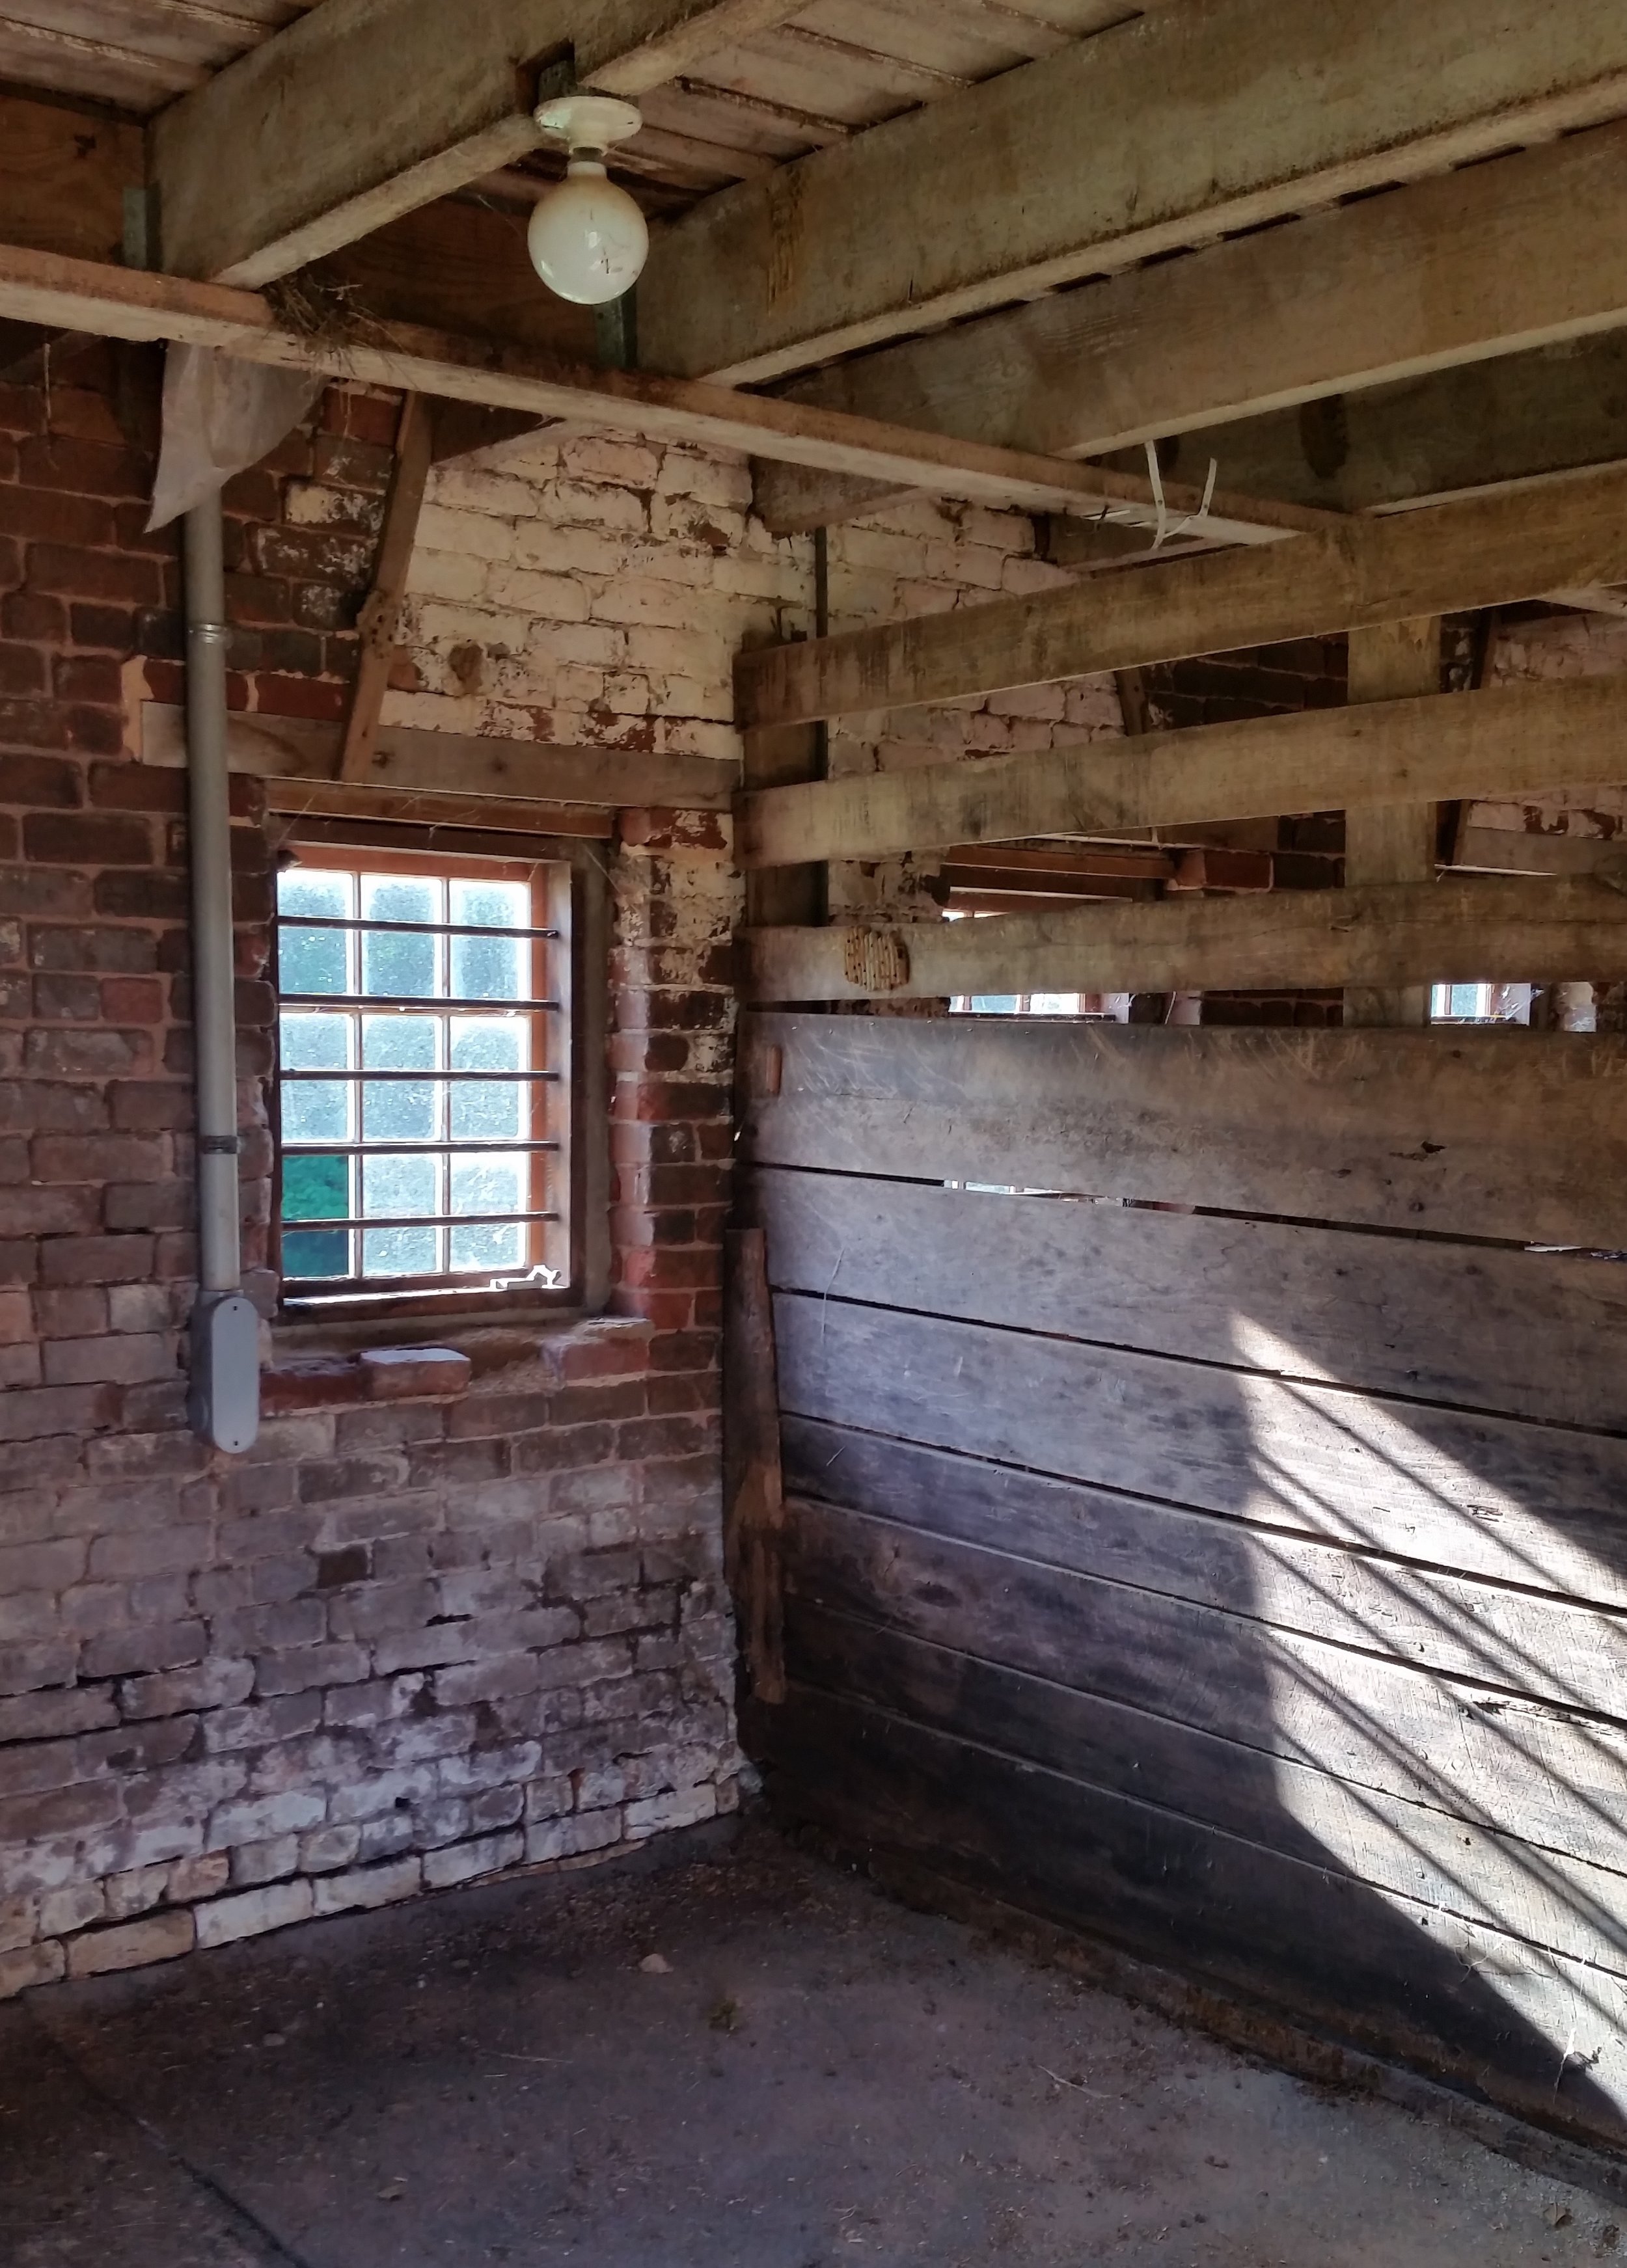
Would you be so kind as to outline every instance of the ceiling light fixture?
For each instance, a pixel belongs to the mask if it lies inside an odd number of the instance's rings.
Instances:
[[[603,158],[607,148],[636,134],[643,122],[634,106],[610,97],[578,93],[545,102],[534,114],[544,132],[566,143],[568,153],[566,180],[536,203],[527,234],[530,258],[543,281],[559,297],[580,305],[596,306],[617,299],[636,282],[648,254],[648,231],[643,214],[629,193],[607,179]]]

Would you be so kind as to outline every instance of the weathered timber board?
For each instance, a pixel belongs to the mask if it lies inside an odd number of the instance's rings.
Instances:
[[[977,1544],[805,1498],[795,1499],[796,1543],[788,1557],[788,1579],[803,1587],[810,1565],[841,1568],[849,1611],[864,1597],[919,1596],[928,1616],[960,1608],[963,1650],[997,1659],[1032,1642],[1032,1629],[1047,1627],[1064,1662],[1099,1597],[1091,1582],[1146,1588],[1302,1637],[1410,1664],[1431,1675],[1535,1700],[1552,1709],[1623,1712],[1627,1627],[1619,1615],[1224,1523],[1155,1505],[1126,1506],[1147,1534],[1139,1538],[1122,1515],[1077,1520],[1069,1534],[1054,1519],[1047,1542],[1058,1556],[1043,1559],[1025,1551],[1021,1535]]]
[[[1611,1604],[1627,1603],[1627,1440],[1275,1379],[1267,1374],[784,1293],[775,1301],[780,1389],[785,1411],[1336,1542],[1468,1574]]]
[[[989,1606],[980,1586],[992,1581],[987,1557],[953,1544],[904,1535],[876,1539],[852,1513],[817,1512],[795,1533],[787,1628],[805,1633],[814,1612],[878,1625],[968,1660],[989,1661],[1061,1689],[1229,1740],[1246,1749],[1612,1869],[1627,1874],[1627,1822],[1620,1793],[1627,1771],[1627,1737],[1616,1725],[1582,1721],[1539,1702],[1513,1703],[1490,1689],[1432,1676],[1406,1665],[1141,1587],[1031,1566]]]
[[[748,1177],[744,1200],[765,1230],[774,1287],[1226,1364],[1604,1430],[1627,1430],[1627,1265],[1574,1256],[1537,1254],[1283,1223],[1178,1213],[794,1170],[762,1169]]]
[[[1627,1876],[1466,1822],[1194,1729],[856,1620],[801,1607],[793,1617],[792,1654],[801,1683],[1057,1771],[1076,1782],[1133,1797],[1292,1856],[1335,1861],[1380,1891],[1409,1896],[1627,1977]]]
[[[848,1842],[922,1855],[938,1870],[1059,1921],[1099,1929],[1156,1960],[1209,1977],[1315,2020],[1357,2043],[1468,2081],[1521,2114],[1618,2140],[1627,2134],[1627,2050],[1619,1988],[1608,1974],[1395,1895],[1381,1896],[1335,1867],[1316,1865],[924,1729],[820,1693],[754,1717],[752,1733],[769,1761],[771,1791],[784,1813],[817,1820]]]
[[[1203,985],[1224,991],[1341,989],[1367,1003],[1372,988],[1408,988],[1413,1012],[1350,1014],[1350,1024],[1424,1023],[1431,983],[1623,981],[1627,978],[1627,897],[1604,880],[1484,876],[1437,880],[1391,875],[1343,888],[1183,896],[1155,904],[1073,903],[1008,913],[996,919],[876,926],[749,929],[742,933],[743,998],[758,1003],[1006,995],[1034,991],[1153,992]],[[1425,815],[1433,826],[1434,804],[1405,805],[1422,858]],[[1348,828],[1380,821],[1379,812],[1350,812]]]
[[[1411,801],[1533,797],[1623,770],[1627,735],[1627,681],[1598,677],[1569,683],[1510,686],[1453,697],[1409,697],[1145,733],[1129,742],[1085,743],[1002,756],[766,787],[742,798],[736,814],[736,855],[746,868],[811,858],[859,858],[1046,835],[1109,836],[1196,823]]]
[[[965,1180],[1517,1241],[1615,1248],[1627,1243],[1627,1040],[1513,1031],[1193,1030],[972,1018],[916,1020],[783,1013],[748,1017],[741,1033],[743,1154],[754,1162],[929,1181]]]

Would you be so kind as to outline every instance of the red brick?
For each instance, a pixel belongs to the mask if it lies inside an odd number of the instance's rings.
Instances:
[[[71,640],[76,646],[128,654],[135,649],[135,615],[130,609],[105,605],[75,604],[70,610]],[[41,608],[57,602],[31,594],[31,603]]]
[[[145,456],[124,446],[55,435],[26,438],[18,453],[19,472],[25,481],[46,488],[111,500],[147,498],[151,493],[152,468]]]
[[[84,876],[47,873],[19,866],[0,867],[0,915],[54,916],[68,918],[82,917],[91,911],[91,888]]]
[[[163,600],[165,582],[158,562],[122,554],[92,551],[48,543],[34,543],[28,553],[28,580],[34,590],[85,600],[122,601],[131,606],[155,606]]]
[[[83,800],[85,779],[81,766],[48,757],[0,754],[0,802],[58,809],[77,807]]]
[[[68,635],[68,611],[61,600],[25,590],[13,590],[0,608],[0,626],[10,637],[52,644],[61,643]]]
[[[85,1031],[36,1027],[26,1035],[23,1061],[26,1071],[48,1078],[102,1079],[146,1071],[151,1068],[152,1044],[145,1033],[100,1029]]]
[[[35,812],[25,819],[23,833],[25,856],[41,863],[97,866],[141,867],[152,864],[152,832],[141,817],[106,813],[81,812],[70,814]]]
[[[0,385],[0,431],[18,435],[36,434],[43,431],[45,420],[42,398],[38,389],[10,385]]]
[[[28,965],[38,970],[70,970],[122,975],[144,975],[156,968],[156,941],[150,932],[108,926],[58,927],[31,924],[28,938]]]
[[[186,875],[172,872],[115,872],[96,876],[92,898],[95,913],[111,917],[157,921],[181,921],[189,917],[190,907],[189,890]],[[0,889],[0,908],[4,907],[4,893]]]
[[[35,977],[33,988],[33,1012],[39,1020],[92,1022],[100,1020],[101,1006],[101,987],[96,977],[81,975],[52,974]]]
[[[68,720],[59,705],[42,696],[33,699],[23,697],[0,699],[0,741],[19,748],[63,749],[69,745]]]
[[[113,505],[91,497],[69,494],[60,490],[11,485],[0,487],[0,532],[26,539],[39,539],[88,546],[108,546],[118,539]]]
[[[151,1235],[83,1235],[75,1239],[47,1241],[40,1254],[41,1279],[47,1285],[100,1285],[148,1281],[153,1274],[154,1241]]]
[[[110,1232],[188,1229],[196,1218],[196,1191],[190,1180],[158,1179],[108,1184],[103,1194],[105,1225]]]
[[[347,688],[342,684],[285,675],[263,675],[257,680],[258,707],[263,713],[336,723],[343,722],[350,705]]]
[[[100,1286],[85,1285],[64,1288],[35,1290],[32,1300],[38,1333],[41,1338],[83,1337],[106,1332],[109,1322],[107,1292]]]
[[[107,1090],[113,1125],[121,1131],[152,1132],[189,1130],[195,1121],[195,1103],[192,1087],[181,1082],[119,1081]]]
[[[46,688],[47,677],[44,655],[32,644],[7,643],[0,645],[0,693],[9,696],[42,693]]]
[[[54,689],[58,698],[77,703],[98,703],[116,708],[122,703],[123,694],[120,666],[116,660],[103,655],[74,654],[58,657],[54,666]]]
[[[117,1390],[107,1384],[11,1390],[0,1397],[0,1440],[17,1441],[63,1434],[82,1435],[106,1429],[117,1422],[119,1406]]]
[[[46,1183],[123,1181],[163,1176],[169,1169],[169,1150],[164,1137],[110,1133],[86,1135],[40,1135],[33,1139],[32,1155],[36,1179]]]
[[[107,1101],[100,1088],[78,1085],[55,1084],[41,1079],[0,1081],[0,1127],[26,1131],[96,1132],[105,1128],[108,1122]]]

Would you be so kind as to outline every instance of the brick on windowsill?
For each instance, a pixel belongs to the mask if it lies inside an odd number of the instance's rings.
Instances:
[[[267,1417],[321,1409],[354,1407],[372,1401],[455,1400],[466,1391],[473,1367],[468,1357],[450,1348],[416,1346],[300,1357],[274,1365],[262,1374],[262,1410]]]

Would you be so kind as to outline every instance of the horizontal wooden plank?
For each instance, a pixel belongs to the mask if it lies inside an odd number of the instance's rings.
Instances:
[[[738,777],[737,767],[713,759],[514,740],[386,726],[380,731],[366,787],[525,802],[714,809],[728,808]],[[228,719],[228,762],[233,770],[277,781],[337,782],[343,730],[321,722],[239,711]],[[185,711],[175,705],[142,703],[140,758],[144,763],[182,769],[186,764]]]
[[[1627,1561],[1618,1511],[1627,1491],[1627,1443],[1621,1437],[1574,1432],[1187,1361],[782,1292],[775,1305],[782,1409],[788,1414],[885,1435],[1471,1576],[1617,1606],[1627,1604]],[[1555,1691],[1593,1709],[1612,1705],[1588,1639],[1578,1635],[1579,1653],[1554,1660]],[[1488,1647],[1510,1674],[1494,1679],[1524,1691],[1490,1606],[1462,1609],[1485,1624]],[[1370,1613],[1380,1646],[1381,1602]]]
[[[736,855],[745,868],[808,859],[861,858],[1048,835],[1111,836],[1225,819],[1271,818],[1313,810],[1373,808],[1400,802],[1516,799],[1607,777],[1623,769],[1627,734],[1627,681],[1605,677],[1490,689],[1444,699],[1438,694],[1145,733],[1128,743],[1099,742],[762,790],[740,799]]]
[[[716,386],[570,361],[541,346],[377,320],[331,337],[284,326],[261,294],[0,246],[0,318],[125,339],[177,339],[276,366],[302,369],[451,400],[527,412],[540,420],[590,419],[596,428],[827,467],[936,493],[1013,508],[1106,512],[1128,523],[1156,526],[1160,512],[1145,479],[852,419]],[[1293,505],[1261,504],[1217,495],[1204,524],[1209,534],[1229,543],[1279,545],[1286,534],[1327,527],[1329,518]],[[1178,512],[1197,509],[1202,492],[1169,488],[1165,503]]]
[[[879,1515],[849,1512],[839,1496],[847,1444],[820,1488],[834,1505],[802,1498],[792,1522],[803,1539],[787,1554],[792,1581],[821,1598],[827,1559],[849,1563],[840,1594],[849,1612],[868,1594],[883,1619],[891,1616],[896,1595],[922,1594],[935,1616],[960,1616],[958,1638],[936,1624],[938,1640],[999,1660],[1023,1641],[1013,1626],[1024,1619],[1054,1630],[1064,1683],[1089,1683],[1091,1592],[1076,1585],[1080,1572],[1219,1608],[1248,1622],[1405,1663],[1432,1676],[1601,1716],[1622,1715],[1627,1631],[1620,1613],[1475,1580],[1452,1572],[1140,1500],[1017,1489],[1001,1493],[999,1521],[979,1493],[976,1469],[950,1475],[951,1504],[928,1509],[926,1534],[891,1513],[886,1488]],[[944,1473],[941,1454],[909,1465],[911,1484]],[[888,1469],[880,1454],[856,1460],[871,1476]],[[941,1531],[958,1521],[965,1533],[947,1543]],[[1441,1540],[1450,1549],[1450,1522],[1441,1522]]]
[[[1044,592],[740,654],[736,664],[736,711],[743,726],[776,725],[956,698],[1060,679],[1533,599],[1563,585],[1627,579],[1627,468],[1608,467],[1348,526],[1247,556],[1212,553],[1148,571],[1089,578]]]
[[[1135,1798],[1290,1855],[1338,1862],[1382,1893],[1400,1894],[1621,1975],[1627,1971],[1627,1876],[1522,1841],[1517,1836],[1373,1790],[1159,1717],[797,1602],[792,1616],[792,1656],[800,1683],[1053,1770],[1075,1781]]]
[[[1054,993],[1165,991],[1188,987],[1240,991],[1506,981],[1627,980],[1627,895],[1601,878],[1556,879],[1483,875],[1278,893],[1185,897],[1151,904],[1060,903],[979,921],[744,930],[742,997],[757,1003]]]
[[[899,1548],[866,1555],[863,1528],[834,1514],[793,1524],[800,1571],[787,1614],[805,1673],[815,1613],[875,1624],[965,1659],[992,1662],[1064,1690],[1226,1739],[1274,1763],[1287,1763],[1623,1874],[1627,1844],[1620,1792],[1627,1765],[1627,1737],[1618,1724],[1579,1719],[1535,1701],[1514,1705],[1490,1688],[1433,1676],[1414,1668],[1156,1590],[1014,1564],[1007,1581],[988,1557],[931,1535],[889,1537]],[[791,1422],[787,1449],[798,1463],[833,1441],[850,1445],[848,1477],[865,1489],[878,1482],[903,1508],[938,1515],[913,1492],[956,1461],[899,1447],[868,1461],[859,1437]],[[982,1488],[982,1516],[997,1519],[1008,1503],[1033,1509],[1045,1494],[1087,1523],[1098,1507],[1092,1492],[1020,1476],[1014,1489],[996,1475]],[[977,1516],[979,1475],[968,1473],[949,1507]]]
[[[264,783],[267,811],[307,821],[357,822],[362,828],[382,822],[420,827],[427,835],[437,829],[453,850],[448,830],[474,830],[516,838],[516,845],[547,836],[607,841],[616,835],[616,814],[605,806],[557,803],[542,805],[448,793],[272,778]],[[462,846],[468,855],[481,855],[473,843],[465,840]]]
[[[1627,2134],[1627,2042],[1620,2030],[1619,1992],[1609,1974],[1401,1896],[1373,1891],[1335,1863],[1291,1857],[983,1749],[821,1693],[794,1697],[789,1708],[753,1712],[751,1732],[768,1764],[771,1797],[783,1816],[812,1820],[857,1846],[913,1852],[950,1876],[1063,1923],[1104,1932],[1155,1960],[1244,1991],[1357,2043],[1459,2080],[1527,2117],[1618,2142]]]
[[[1468,0],[1324,0],[1313,15],[1295,0],[1232,0],[1224,7],[1165,9],[800,160],[784,180],[740,184],[675,225],[640,285],[640,337],[655,367],[751,382],[1130,265],[1165,252],[1620,114],[1627,97],[1627,33],[1607,0],[1557,0],[1538,22],[1512,0],[1498,0],[1493,18]]]
[[[755,1013],[741,1027],[743,1153],[755,1162],[925,1181],[965,1181],[1515,1241],[1627,1248],[1627,1045],[1622,1039],[1490,1028],[1423,1031],[1195,1030],[1010,1019],[894,1019]]]
[[[1070,1336],[1089,1342],[1261,1370],[1572,1425],[1627,1432],[1627,1266],[1588,1258],[1372,1235],[1301,1225],[1042,1199],[821,1173],[765,1170],[748,1176],[743,1201],[765,1229],[774,1287]]]
[[[790,387],[790,398],[1024,448],[1090,456],[1305,401],[1611,328],[1627,321],[1627,254],[1612,218],[1627,195],[1627,129],[1617,123],[1193,253],[847,361]],[[821,524],[818,476],[798,475],[797,523]],[[772,525],[788,519],[780,479],[767,468],[758,500]]]

